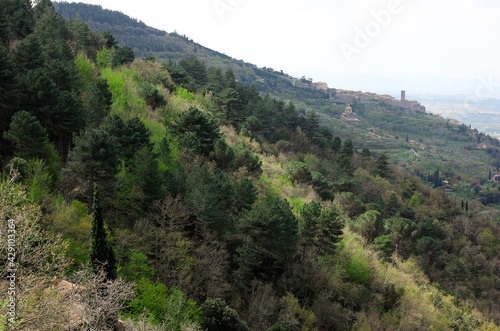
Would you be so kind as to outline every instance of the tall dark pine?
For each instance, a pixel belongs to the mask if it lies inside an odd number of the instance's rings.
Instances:
[[[12,115],[18,110],[17,88],[18,84],[17,77],[17,69],[13,60],[10,56],[4,44],[0,40],[0,132],[4,132],[8,130]],[[7,141],[0,139],[0,154],[5,155],[10,154],[12,149],[10,145]]]
[[[383,178],[389,178],[392,171],[391,170],[389,166],[388,156],[388,152],[384,152],[379,155],[379,156],[376,161],[376,165],[375,174]]]
[[[91,262],[94,272],[96,272],[102,267],[104,270],[108,279],[116,279],[116,261],[113,248],[108,243],[106,237],[106,232],[104,226],[104,222],[102,208],[98,186],[94,184],[94,190],[92,212],[91,235],[90,256]]]

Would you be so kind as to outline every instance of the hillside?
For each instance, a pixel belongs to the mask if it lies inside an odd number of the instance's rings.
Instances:
[[[111,31],[121,44],[130,46],[138,57],[153,55],[160,62],[171,59],[178,61],[194,56],[205,62],[207,67],[216,66],[231,68],[237,80],[247,86],[254,84],[259,92],[269,94],[275,98],[294,103],[299,115],[303,115],[314,110],[320,117],[320,126],[341,138],[350,138],[358,151],[368,147],[376,155],[387,150],[392,161],[411,170],[414,174],[440,186],[443,180],[459,184],[450,193],[460,199],[482,199],[482,203],[489,204],[500,201],[500,196],[492,198],[489,189],[495,186],[487,183],[498,171],[500,164],[500,153],[498,140],[492,138],[473,129],[422,110],[418,104],[403,103],[389,96],[343,90],[319,85],[303,78],[295,78],[282,72],[277,72],[270,68],[258,68],[254,65],[217,53],[176,34],[157,30],[117,12],[105,10],[98,6],[62,2],[55,4],[56,10],[67,19],[79,16],[97,31]],[[356,123],[343,121],[341,117],[349,103],[360,121]],[[442,181],[436,181],[433,174],[438,172]]]
[[[486,204],[500,196],[496,183],[479,180],[466,175],[490,167],[491,159],[498,155],[498,141],[420,110],[408,108],[385,96],[343,100],[351,92],[314,90],[307,87],[291,87],[298,94],[266,93],[237,79],[232,67],[211,67],[205,59],[187,54],[184,58],[164,63],[152,56],[137,59],[130,44],[116,44],[117,36],[92,30],[83,20],[64,20],[48,0],[32,4],[22,0],[9,0],[9,6],[1,8],[0,63],[0,164],[3,172],[0,181],[0,243],[7,243],[0,251],[0,329],[19,330],[116,329],[118,325],[134,330],[497,330],[500,323],[500,228],[498,212]],[[133,20],[131,28],[143,31],[145,25]],[[441,187],[449,176],[449,187]]]

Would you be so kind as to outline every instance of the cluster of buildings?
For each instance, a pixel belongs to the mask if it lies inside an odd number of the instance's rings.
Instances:
[[[406,99],[405,91],[401,91],[401,98],[399,100],[387,94],[380,95],[375,93],[340,89],[329,88],[327,83],[323,82],[313,82],[312,78],[306,79],[304,77],[301,79],[295,78],[287,74],[282,71],[278,72],[272,68],[265,68],[258,68],[267,72],[281,75],[293,81],[293,85],[296,87],[323,91],[330,94],[330,100],[337,103],[350,104],[356,103],[369,104],[378,104],[382,103],[391,106],[400,108],[408,111],[425,112],[426,108],[417,101]],[[346,118],[353,118],[352,115],[346,115]],[[264,79],[259,79],[263,82],[264,82]]]
[[[356,102],[366,104],[375,104],[382,103],[409,111],[414,111],[425,112],[426,108],[417,101],[413,100],[407,100],[406,98],[405,91],[401,91],[401,98],[402,99],[398,100],[389,95],[385,94],[381,95],[375,93],[369,92],[355,91],[349,90],[335,89],[331,89],[335,91],[335,93],[331,99],[336,102],[343,103],[352,103]]]

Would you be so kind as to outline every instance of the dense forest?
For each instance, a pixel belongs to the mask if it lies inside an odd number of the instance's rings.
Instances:
[[[500,229],[498,212],[475,199],[453,199],[440,185],[445,176],[465,176],[460,168],[427,173],[420,168],[393,163],[388,152],[374,153],[359,129],[346,134],[343,129],[333,131],[313,107],[302,111],[292,97],[286,100],[260,92],[256,86],[237,79],[231,67],[212,66],[194,55],[162,62],[152,55],[137,57],[131,46],[119,43],[110,31],[95,32],[81,19],[64,20],[50,1],[0,0],[0,163],[2,174],[0,185],[0,259],[0,330],[432,330],[497,330],[500,319]],[[494,155],[499,143],[467,127],[448,127],[445,121],[426,122],[427,130],[469,145],[481,140],[491,145],[484,155]],[[393,120],[378,119],[388,131],[393,125],[402,137],[415,134],[405,122],[420,126],[425,115],[389,110]],[[353,105],[360,116],[376,118],[382,110]],[[480,187],[476,194],[498,193],[497,187]]]

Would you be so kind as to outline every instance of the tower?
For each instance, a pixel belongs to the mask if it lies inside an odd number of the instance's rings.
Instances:
[[[403,89],[401,92],[401,101],[404,102],[406,101],[405,96],[405,92]]]

